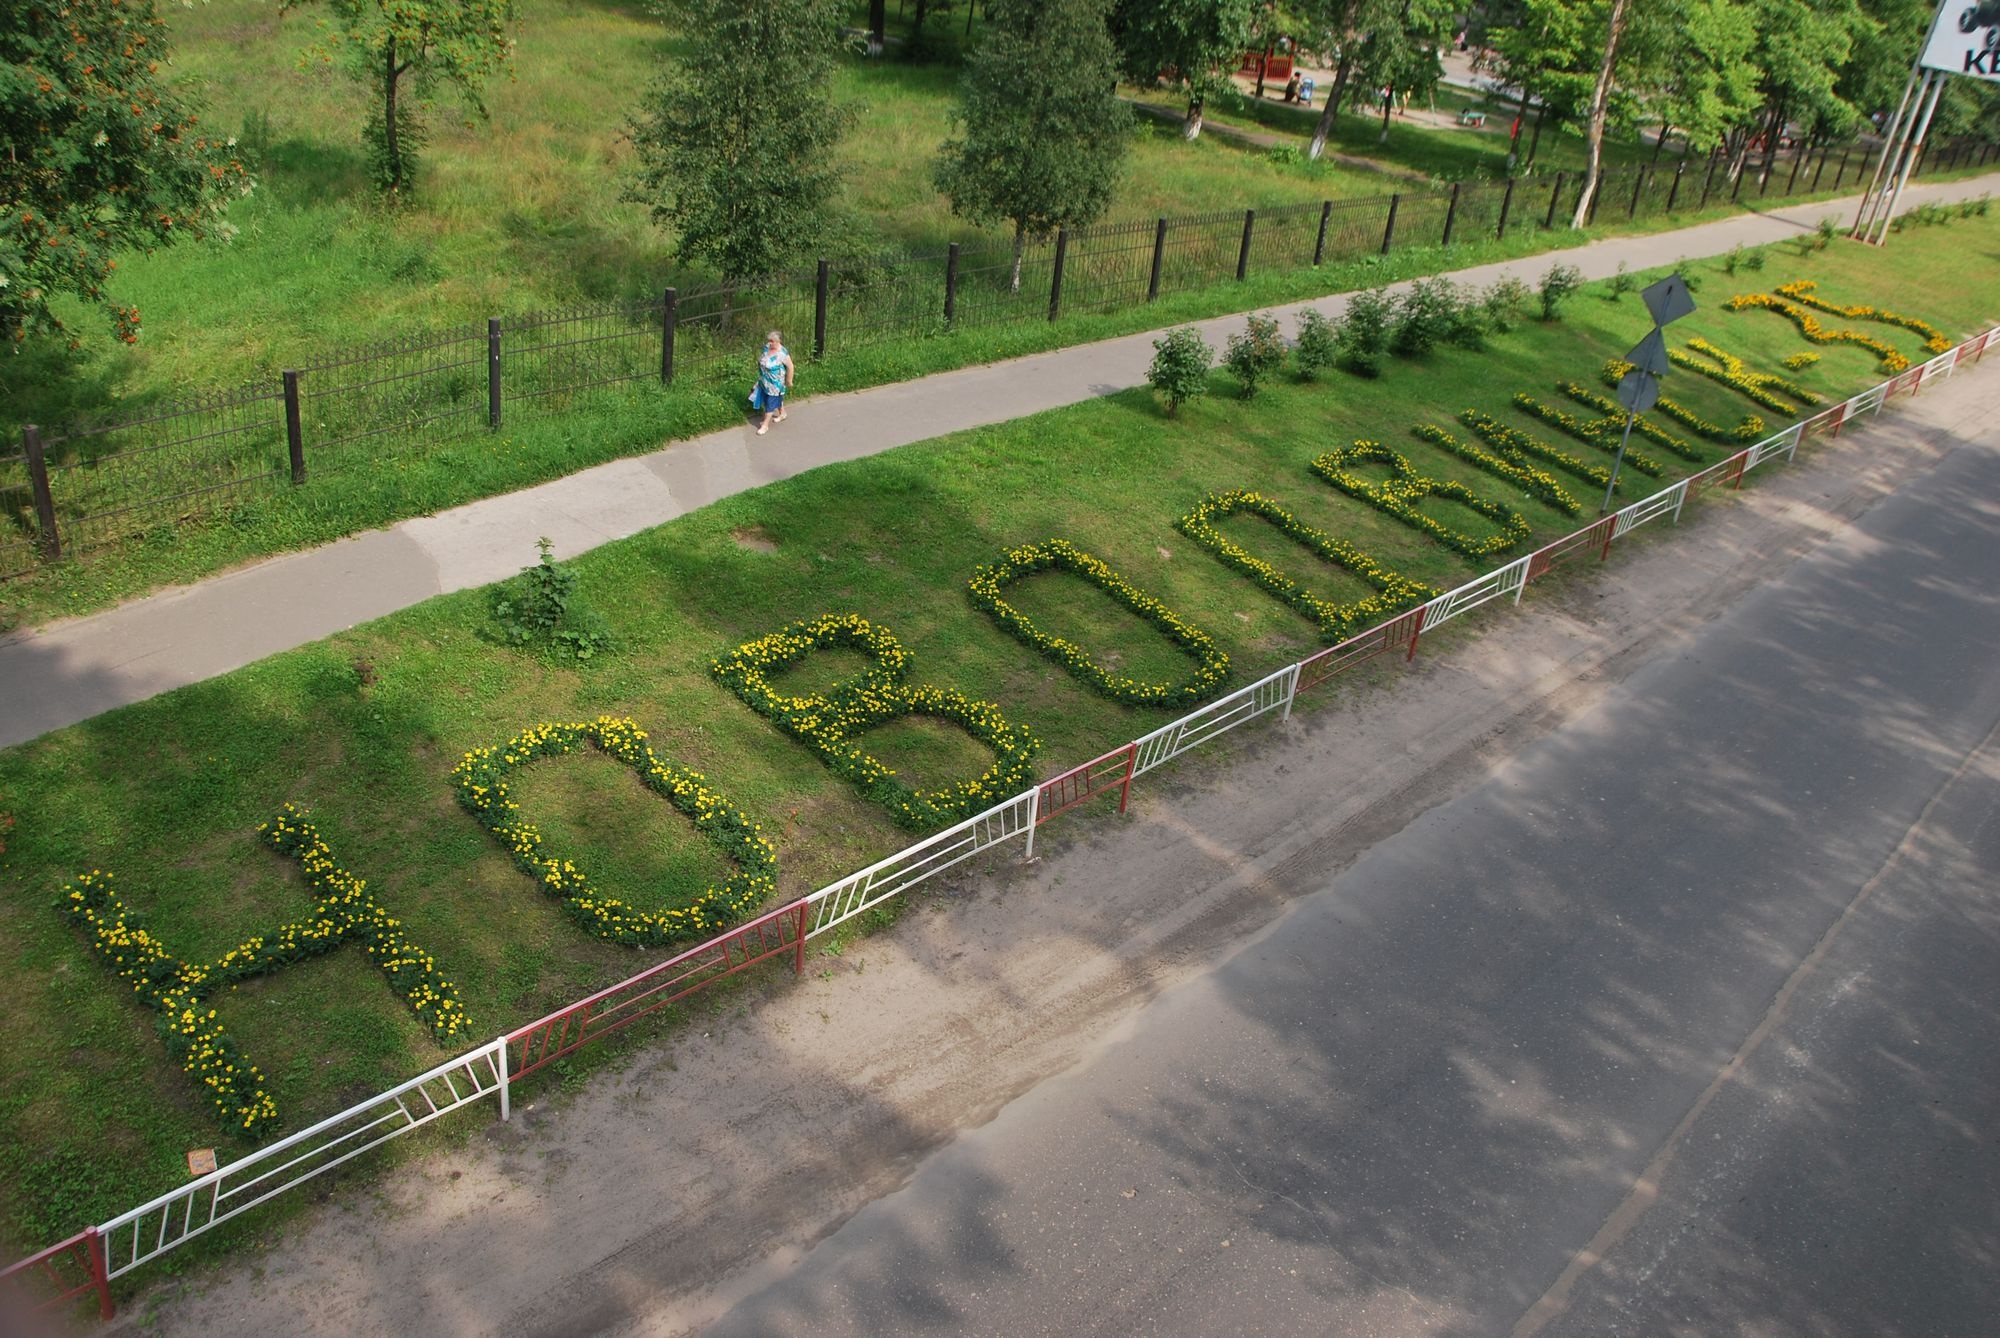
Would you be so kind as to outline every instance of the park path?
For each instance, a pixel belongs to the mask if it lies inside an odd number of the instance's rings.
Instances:
[[[1155,330],[840,395],[812,398],[810,367],[789,422],[760,438],[748,425],[718,431],[532,487],[268,560],[185,587],[168,589],[94,615],[24,630],[0,642],[0,747],[12,746],[107,711],[222,674],[442,594],[479,586],[512,575],[526,563],[532,538],[545,534],[563,559],[638,533],[728,496],[829,464],[1124,391],[1145,383]],[[1850,221],[1858,203],[1851,198],[1781,209],[1644,236],[1609,239],[1559,253],[1591,279],[1799,236],[1827,217]],[[1967,199],[2000,189],[2000,173],[1910,188],[1906,204]],[[1509,273],[1531,281],[1558,257],[1548,254],[1450,272],[1454,280],[1483,285]],[[1290,324],[1307,307],[1336,317],[1346,306],[1343,295],[1266,309]],[[1214,346],[1245,326],[1242,313],[1194,323]]]

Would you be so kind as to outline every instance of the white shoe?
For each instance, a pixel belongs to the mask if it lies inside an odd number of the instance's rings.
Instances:
[[[768,423],[764,424],[760,424],[756,431],[758,435],[763,435],[767,433],[769,425]]]
[[[788,414],[785,412],[779,412],[773,421],[779,423],[784,422]]]

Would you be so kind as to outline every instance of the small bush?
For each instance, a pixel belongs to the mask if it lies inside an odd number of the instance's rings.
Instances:
[[[1174,415],[1182,403],[1206,395],[1208,388],[1208,375],[1214,361],[1214,351],[1191,325],[1169,331],[1153,343],[1156,353],[1148,372],[1148,382],[1166,398],[1168,416]]]
[[[1228,337],[1223,363],[1242,385],[1242,398],[1253,398],[1260,381],[1275,374],[1283,367],[1288,351],[1277,320],[1270,317],[1249,316],[1245,332]]]
[[[1740,243],[1733,246],[1723,259],[1723,269],[1725,274],[1733,276],[1743,264],[1744,254],[1744,249]]]
[[[1608,301],[1617,302],[1636,287],[1636,280],[1628,271],[1627,263],[1621,260],[1614,275],[1608,282],[1606,297]]]
[[[1299,316],[1294,357],[1297,374],[1301,380],[1312,381],[1335,366],[1339,357],[1338,326],[1315,309],[1308,309]]]
[[[1584,279],[1579,268],[1558,263],[1544,275],[1538,287],[1541,320],[1547,322],[1559,319],[1560,307],[1581,288]]]
[[[1826,250],[1839,236],[1839,226],[1835,219],[1829,216],[1821,218],[1817,224],[1813,240],[1813,249],[1817,251]]]
[[[1394,325],[1390,337],[1390,349],[1398,355],[1407,357],[1423,356],[1450,339],[1456,326],[1459,301],[1455,285],[1448,278],[1419,279],[1406,290],[1397,307]]]
[[[576,575],[570,567],[553,561],[551,540],[543,536],[537,540],[539,562],[499,585],[493,596],[492,614],[499,627],[499,638],[509,645],[552,652],[565,659],[589,660],[612,647],[614,641],[601,617],[575,595]]]
[[[1744,252],[1741,259],[1745,269],[1754,272],[1764,270],[1767,258],[1765,252],[1761,249],[1751,249]]]
[[[1686,257],[1680,257],[1674,263],[1673,270],[1681,279],[1690,294],[1698,292],[1703,281],[1698,273]]]
[[[1267,159],[1276,165],[1295,167],[1301,165],[1305,160],[1303,152],[1296,145],[1282,144],[1273,147],[1267,151]]]
[[[1481,300],[1486,322],[1492,329],[1504,333],[1515,329],[1522,323],[1532,291],[1519,279],[1509,276],[1497,281],[1486,289]]]
[[[1376,289],[1357,293],[1350,297],[1345,315],[1339,326],[1338,339],[1340,365],[1355,374],[1371,378],[1380,374],[1382,357],[1387,351],[1394,304],[1384,291]]]

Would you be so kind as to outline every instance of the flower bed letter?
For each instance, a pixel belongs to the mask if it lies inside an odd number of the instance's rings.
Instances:
[[[1525,392],[1517,392],[1513,398],[1513,406],[1531,416],[1549,424],[1576,439],[1607,453],[1616,452],[1625,421],[1625,411],[1620,407],[1615,415],[1586,420],[1559,408],[1544,403]],[[1643,474],[1657,478],[1664,474],[1664,466],[1656,459],[1638,450],[1627,449],[1625,464]],[[1640,425],[1649,426],[1641,416]]]
[[[888,629],[853,614],[829,615],[790,626],[747,643],[711,665],[713,676],[753,708],[818,755],[824,764],[891,812],[898,823],[913,830],[930,830],[968,817],[1029,786],[1038,740],[1006,722],[997,707],[933,685],[906,686],[908,655]],[[899,779],[891,768],[863,751],[854,740],[874,726],[913,714],[948,720],[994,751],[996,763],[979,777],[946,790],[918,792]],[[821,695],[788,696],[771,687],[768,675],[798,661],[817,648],[834,646],[857,650],[875,659],[875,665]]]
[[[1174,522],[1177,529],[1230,567],[1246,575],[1283,602],[1316,621],[1325,642],[1332,646],[1356,631],[1422,603],[1438,594],[1432,587],[1385,568],[1367,554],[1300,521],[1271,500],[1253,492],[1231,491],[1209,495],[1193,511]],[[1355,575],[1379,593],[1339,605],[1310,594],[1289,577],[1227,539],[1214,524],[1219,519],[1236,513],[1255,514],[1317,556]]]
[[[1762,440],[1768,433],[1766,420],[1756,414],[1747,414],[1735,428],[1726,428],[1707,420],[1677,401],[1661,394],[1655,405],[1657,411],[1679,422],[1702,437],[1721,444],[1732,445]],[[1613,359],[1605,362],[1600,378],[1606,386],[1615,389],[1625,375],[1633,369],[1632,364],[1621,359]],[[1799,355],[1817,361],[1818,354]]]
[[[993,618],[1005,631],[1063,666],[1071,674],[1113,700],[1134,705],[1194,705],[1209,696],[1228,677],[1228,657],[1209,634],[1189,624],[1160,601],[1134,588],[1101,560],[1060,538],[1010,549],[998,563],[978,568],[968,584],[972,603]],[[1157,629],[1196,661],[1195,673],[1179,683],[1143,682],[1108,671],[1074,643],[1044,632],[1002,598],[1002,587],[1029,574],[1046,570],[1065,571],[1090,583]]]
[[[654,946],[713,935],[750,912],[775,889],[776,858],[773,847],[740,809],[709,787],[703,774],[675,767],[655,755],[644,731],[631,719],[603,716],[591,722],[535,725],[501,746],[473,749],[453,768],[452,779],[459,800],[504,846],[518,866],[561,902],[569,916],[599,938],[637,946]],[[685,906],[646,911],[594,890],[586,873],[570,860],[544,850],[544,835],[522,817],[510,794],[510,773],[539,758],[572,753],[587,743],[630,767],[640,781],[692,821],[696,829],[738,867],[718,885],[703,889]]]
[[[365,882],[340,868],[314,826],[289,803],[275,820],[257,829],[270,848],[297,861],[316,902],[307,918],[250,938],[211,965],[179,961],[114,892],[111,875],[95,871],[72,880],[59,899],[60,909],[89,932],[93,947],[146,1004],[162,1014],[161,1030],[170,1051],[201,1084],[205,1095],[232,1131],[254,1135],[280,1117],[259,1069],[236,1049],[208,998],[218,989],[330,951],[349,941],[363,943],[371,959],[441,1043],[455,1040],[469,1025],[453,985],[438,974],[433,956],[409,939],[399,922],[367,894]]]
[[[1363,501],[1474,561],[1505,551],[1530,537],[1533,530],[1525,517],[1503,505],[1486,500],[1459,483],[1422,477],[1405,457],[1375,441],[1357,441],[1350,447],[1321,455],[1310,464],[1313,471],[1335,487]],[[1455,502],[1501,526],[1499,533],[1482,538],[1447,526],[1417,509],[1416,503],[1433,496]],[[1387,464],[1395,477],[1381,484],[1372,484],[1346,470],[1349,465],[1370,463]]]
[[[1581,505],[1552,475],[1532,464],[1517,460],[1511,460],[1461,441],[1447,431],[1430,424],[1422,424],[1412,430],[1418,437],[1466,460],[1474,466],[1520,487],[1524,493],[1570,515],[1576,515]]]

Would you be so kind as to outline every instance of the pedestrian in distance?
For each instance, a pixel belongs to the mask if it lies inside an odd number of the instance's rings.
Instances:
[[[752,408],[763,413],[756,433],[763,436],[774,422],[782,422],[785,417],[784,400],[795,380],[794,364],[783,344],[780,332],[772,329],[767,335],[765,347],[758,359],[756,384],[750,396]]]

